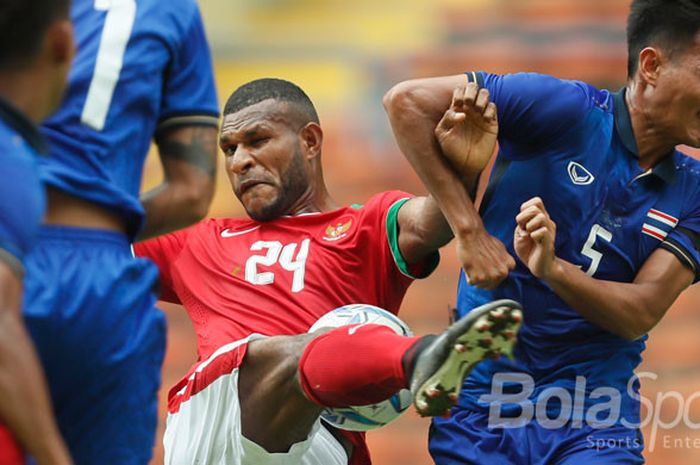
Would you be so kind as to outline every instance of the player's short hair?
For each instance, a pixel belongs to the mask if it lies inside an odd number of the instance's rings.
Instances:
[[[700,28],[700,0],[633,0],[627,26],[628,58],[628,77],[631,77],[637,72],[640,51],[646,47],[655,45],[662,47],[671,54],[684,51],[694,43],[694,39]]]
[[[226,103],[224,110],[224,115],[232,114],[250,106],[269,99],[290,103],[296,106],[304,115],[308,120],[303,123],[312,121],[319,124],[319,117],[313,104],[307,94],[299,87],[293,83],[285,80],[273,78],[263,78],[254,80],[242,85],[233,92]]]
[[[0,5],[0,71],[13,67],[20,67],[32,61],[39,52],[46,31],[54,21],[68,17],[70,0],[1,0]]]

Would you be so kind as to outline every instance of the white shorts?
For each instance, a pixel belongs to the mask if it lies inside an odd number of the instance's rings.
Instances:
[[[252,335],[247,338],[221,347],[208,359],[197,366],[192,375],[178,383],[169,396],[169,411],[163,443],[165,450],[165,465],[347,465],[348,458],[343,447],[326,428],[322,427],[318,419],[314,425],[307,439],[293,445],[287,453],[271,453],[244,437],[241,432],[238,392],[238,368],[242,361],[249,341],[265,336]]]

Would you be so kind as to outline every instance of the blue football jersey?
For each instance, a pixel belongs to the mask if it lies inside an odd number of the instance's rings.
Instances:
[[[698,276],[700,237],[700,163],[676,150],[652,169],[644,171],[638,164],[638,153],[623,90],[617,93],[597,89],[583,82],[561,80],[538,74],[495,75],[484,73],[469,73],[468,77],[488,89],[498,109],[500,150],[480,211],[487,230],[503,242],[514,257],[513,236],[520,204],[538,195],[557,226],[555,249],[557,256],[574,264],[594,278],[622,282],[631,282],[650,254],[661,246],[672,253]],[[461,273],[458,294],[458,307],[460,314],[490,299],[510,298],[523,303],[526,318],[518,339],[515,362],[503,360],[485,362],[474,371],[464,385],[469,395],[461,397],[463,404],[470,407],[485,406],[476,399],[491,390],[492,375],[499,372],[525,373],[535,381],[534,400],[545,388],[555,386],[574,392],[576,375],[585,376],[587,393],[599,387],[610,387],[622,393],[622,413],[627,421],[636,421],[639,403],[632,399],[638,387],[636,380],[628,385],[645,347],[646,336],[636,341],[629,341],[610,333],[587,321],[555,294],[547,284],[535,278],[519,260],[516,268],[495,291],[481,290],[468,285]],[[595,403],[586,396],[586,406]]]
[[[21,274],[25,255],[30,251],[36,240],[45,207],[44,191],[39,180],[37,161],[38,155],[45,151],[45,143],[35,126],[7,102],[0,99],[0,171],[3,175],[3,180],[0,184],[0,260]]]
[[[42,124],[42,130],[51,143],[51,157],[41,161],[41,176],[45,183],[70,194],[105,206],[122,215],[131,236],[137,232],[143,220],[143,210],[138,199],[143,163],[154,135],[160,130],[183,124],[218,125],[218,105],[214,83],[211,58],[198,8],[194,0],[73,0],[71,11],[78,51],[70,73],[67,92],[59,110]]]

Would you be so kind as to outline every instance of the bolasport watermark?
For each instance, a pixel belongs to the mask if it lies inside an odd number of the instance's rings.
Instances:
[[[598,387],[590,389],[585,376],[576,376],[574,389],[569,389],[559,386],[553,386],[543,389],[534,396],[536,385],[534,379],[526,373],[496,373],[492,379],[491,392],[479,397],[479,401],[489,405],[488,428],[520,428],[533,421],[543,428],[553,430],[563,428],[601,430],[620,426],[630,430],[645,429],[646,435],[644,442],[647,451],[652,452],[658,447],[669,449],[673,448],[700,449],[700,437],[678,436],[671,432],[680,427],[700,431],[700,392],[684,395],[676,391],[657,392],[654,398],[645,397],[636,390],[640,383],[649,383],[658,379],[658,375],[651,372],[639,372],[630,378],[624,390],[612,387]],[[643,445],[640,437],[601,438],[592,434],[586,438],[588,447],[595,449],[622,447],[639,449]],[[631,403],[626,397],[640,403],[639,416],[624,411],[623,405]],[[696,418],[691,417],[694,411]]]

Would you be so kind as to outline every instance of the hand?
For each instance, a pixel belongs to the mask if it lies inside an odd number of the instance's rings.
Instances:
[[[435,129],[435,135],[444,155],[461,175],[468,179],[474,179],[483,171],[492,155],[497,140],[498,128],[497,113],[495,104],[489,101],[489,92],[486,88],[479,89],[477,84],[472,81],[463,86],[457,87],[454,91],[451,105]]]
[[[457,237],[457,255],[467,276],[467,283],[479,288],[492,289],[496,287],[507,277],[509,272],[515,267],[515,262],[501,242],[487,233],[483,228],[464,237]]]
[[[549,216],[544,206],[542,199],[538,197],[534,197],[521,205],[520,212],[516,217],[517,225],[514,232],[514,248],[518,256],[534,276],[546,280],[553,270],[556,258],[554,250],[554,246],[556,235],[556,225]]]

